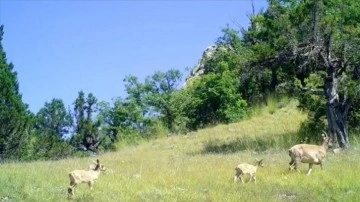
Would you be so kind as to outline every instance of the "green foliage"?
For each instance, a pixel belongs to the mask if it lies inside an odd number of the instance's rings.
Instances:
[[[341,128],[343,134],[347,133],[347,119],[351,127],[357,128],[356,120],[358,120],[359,80],[359,68],[360,55],[358,51],[360,43],[359,37],[360,33],[358,17],[360,16],[359,1],[351,0],[315,0],[296,1],[288,0],[271,0],[266,11],[251,17],[251,25],[247,30],[243,30],[243,40],[252,53],[247,67],[240,71],[240,91],[250,105],[257,102],[266,100],[266,97],[273,93],[300,97],[300,108],[309,111],[309,122],[304,125],[303,131],[313,130],[317,132],[322,127],[327,127],[323,123],[328,110],[329,129],[334,133],[338,133],[335,128]],[[333,107],[327,104],[330,90],[338,95],[338,99]],[[339,85],[325,86],[326,82],[330,77]],[[335,113],[344,120],[334,119],[329,114]],[[348,105],[352,105],[348,114]]]
[[[40,109],[36,116],[36,119],[35,128],[42,132],[44,136],[53,135],[59,139],[63,139],[65,135],[69,135],[73,122],[70,112],[67,111],[63,102],[61,99],[54,99],[56,98],[52,99],[50,103],[46,102],[44,107]]]
[[[120,101],[117,106],[122,107],[118,110],[126,112],[122,114],[129,117],[125,119],[126,124],[133,130],[135,130],[140,134],[145,134],[146,129],[147,125],[152,122],[152,118],[148,116],[150,110],[146,104],[146,96],[148,95],[150,87],[145,85],[138,81],[138,78],[134,76],[129,76],[124,79],[126,90],[128,95],[125,99],[124,102]]]
[[[283,4],[278,1],[271,1],[267,11],[251,17],[251,26],[246,30],[242,29],[244,43],[246,44],[247,48],[251,50],[251,57],[243,70],[239,72],[241,77],[240,82],[241,87],[240,89],[244,97],[249,103],[251,105],[266,101],[268,96],[277,93],[284,95],[290,95],[294,93],[293,83],[296,73],[295,69],[293,67],[293,61],[287,60],[288,55],[287,51],[291,51],[293,38],[293,30],[291,30],[289,19],[286,15],[291,5],[285,2]]]
[[[225,123],[233,122],[239,120],[245,116],[247,103],[241,97],[237,90],[238,86],[238,80],[232,72],[228,71],[221,74],[208,74],[194,81],[186,90],[189,91],[191,101],[185,110],[187,110],[187,115],[190,120],[190,127],[194,129],[208,125],[224,122]]]
[[[353,107],[351,109],[349,117],[349,125],[351,126],[351,130],[352,134],[357,135],[359,135],[360,133],[360,124],[359,126],[360,120],[360,99],[354,99],[352,105],[353,103]]]
[[[310,120],[309,126],[314,126],[314,130],[320,126],[325,126],[319,120],[325,118],[325,100],[323,99],[321,91],[320,90],[320,94],[311,92],[312,91],[305,91],[301,93],[300,93],[298,97],[299,101],[299,108],[303,110],[307,110],[309,115],[309,122]],[[322,77],[318,74],[311,74],[304,82],[305,88],[316,89],[317,89],[321,86],[323,81]],[[320,125],[316,125],[317,122]]]
[[[191,130],[189,128],[190,120],[186,113],[188,111],[186,110],[191,110],[190,107],[189,107],[193,99],[189,96],[191,96],[188,90],[184,89],[180,89],[172,93],[170,97],[169,104],[171,107],[173,111],[174,117],[172,127],[170,131],[173,134],[185,134]]]
[[[227,124],[241,120],[255,113],[256,106],[267,104],[267,113],[274,114],[286,104],[280,98],[296,97],[299,101],[299,108],[307,112],[308,118],[301,126],[299,133],[301,141],[316,141],[319,133],[327,127],[326,111],[329,106],[325,96],[325,80],[332,76],[338,80],[337,92],[339,101],[337,109],[344,110],[345,103],[351,103],[351,109],[343,115],[354,132],[359,131],[360,111],[360,31],[360,1],[354,0],[269,0],[269,6],[265,11],[251,17],[251,25],[240,32],[227,27],[222,30],[223,34],[216,42],[215,52],[203,62],[204,74],[188,82],[183,88],[179,89],[182,75],[178,70],[171,69],[165,72],[157,71],[142,82],[135,76],[127,76],[124,80],[127,94],[125,98],[118,98],[112,103],[99,102],[92,93],[86,95],[81,90],[74,104],[74,128],[71,132],[71,118],[60,100],[55,99],[45,105],[32,120],[26,106],[22,103],[16,76],[12,64],[7,62],[1,45],[0,80],[0,153],[3,158],[21,157],[31,159],[33,154],[44,159],[65,157],[74,153],[70,146],[93,151],[114,150],[129,144],[136,144],[142,140],[165,136],[169,134],[185,134],[192,130],[223,123]],[[254,138],[245,142],[239,139],[231,143],[214,140],[208,143],[206,152],[236,151],[255,147],[259,151],[267,150],[281,142],[270,139]],[[65,141],[63,136],[73,132],[70,142]],[[35,126],[31,132],[31,140],[28,130],[31,120]]]
[[[99,126],[102,124],[98,121],[95,121],[93,116],[96,111],[95,106],[96,108],[97,98],[91,93],[88,94],[87,98],[85,98],[85,93],[82,91],[80,91],[77,98],[74,103],[74,113],[76,121],[75,132],[71,138],[70,143],[75,147],[81,150],[91,151],[98,152],[99,147],[104,139],[99,130]]]
[[[159,137],[168,135],[169,131],[173,133],[182,133],[186,131],[184,127],[186,124],[181,105],[186,104],[182,102],[183,97],[179,96],[180,91],[177,90],[182,74],[177,70],[170,70],[166,72],[155,72],[153,75],[146,78],[144,83],[140,82],[136,76],[129,76],[124,79],[126,90],[128,95],[125,99],[119,98],[114,102],[113,108],[107,104],[100,107],[100,115],[105,122],[104,129],[113,142],[127,142],[131,144],[135,143],[143,139],[149,139],[155,137]]]
[[[237,121],[246,116],[247,112],[247,102],[243,99],[239,90],[240,83],[242,78],[237,76],[243,71],[245,65],[248,61],[248,58],[251,57],[251,52],[245,48],[239,36],[237,31],[227,28],[223,30],[224,35],[218,39],[217,44],[218,47],[211,57],[206,60],[204,64],[205,70],[204,74],[200,78],[196,78],[187,85],[183,93],[187,95],[187,104],[184,109],[187,120],[187,127],[192,130],[219,123],[229,123]]]
[[[162,72],[155,72],[152,77],[148,77],[145,82],[145,86],[149,87],[149,92],[146,97],[146,102],[148,106],[160,119],[163,123],[171,132],[175,132],[176,125],[175,120],[179,118],[180,115],[177,109],[177,103],[173,101],[173,98],[176,93],[178,85],[181,80],[182,74],[177,70],[171,69],[164,73]]]
[[[13,70],[15,65],[7,62],[6,54],[2,46],[3,26],[0,26],[0,96],[0,160],[5,159],[22,159],[29,155],[27,151],[30,136],[29,133],[29,127],[31,123],[30,114],[27,110],[27,106],[22,101],[21,95],[19,92],[19,85],[17,79],[17,73]]]
[[[164,102],[154,106],[149,105],[149,103],[157,101],[165,101],[160,97],[155,96],[156,93],[162,92],[162,93],[170,91],[172,87],[167,84],[163,74],[159,73],[153,76],[154,80],[149,79],[144,83],[139,82],[137,77],[133,76],[128,76],[124,79],[126,90],[128,94],[125,99],[119,98],[115,100],[113,106],[107,103],[101,103],[98,105],[99,111],[98,119],[104,132],[109,140],[108,144],[113,151],[115,149],[114,145],[131,144],[137,143],[142,139],[148,139],[164,133],[164,129],[161,125],[159,121],[154,118],[154,107],[160,107],[157,109],[163,109],[161,104],[164,104]]]
[[[75,148],[71,145],[69,141],[65,140],[61,140],[56,137],[56,135],[49,135],[45,136],[37,133],[39,133],[40,132],[36,132],[32,135],[31,144],[31,149],[28,151],[32,154],[31,155],[28,159],[29,160],[56,160],[65,158],[70,157],[75,155]]]
[[[144,127],[145,122],[138,123],[143,120],[138,112],[135,103],[128,103],[119,98],[115,102],[113,107],[110,107],[107,103],[105,108],[104,106],[98,108],[100,111],[99,116],[103,117],[103,123],[102,127],[105,133],[110,139],[113,144],[117,142],[133,142],[142,137],[141,136],[139,130],[138,126]]]
[[[298,133],[298,141],[300,142],[317,144],[322,141],[321,136],[321,135],[326,127],[326,119],[323,117],[317,119],[313,117],[309,117],[308,121],[303,122]]]
[[[44,107],[40,109],[35,118],[34,128],[32,132],[32,159],[55,159],[64,158],[72,155],[74,149],[66,139],[71,135],[72,119],[70,112],[66,111],[63,101],[60,99],[52,99],[51,103],[46,102]]]

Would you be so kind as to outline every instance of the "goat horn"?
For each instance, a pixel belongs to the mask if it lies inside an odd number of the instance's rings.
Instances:
[[[329,136],[328,135],[324,129],[323,131],[322,131],[325,136]]]

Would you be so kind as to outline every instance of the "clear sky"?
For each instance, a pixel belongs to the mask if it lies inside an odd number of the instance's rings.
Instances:
[[[252,12],[251,0],[234,0],[230,1],[216,0],[110,0],[106,1],[94,0],[0,0],[0,24],[4,25],[3,47],[7,54],[8,61],[15,65],[23,101],[28,104],[31,111],[35,113],[53,98],[61,98],[67,107],[72,105],[81,89],[87,94],[92,93],[101,101],[106,101],[111,103],[114,98],[125,97],[123,78],[127,75],[135,75],[142,81],[156,71],[166,71],[170,69],[179,69],[184,75],[184,79],[189,73],[185,68],[193,68],[198,62],[205,48],[213,44],[222,35],[221,31],[228,23],[232,28],[248,27],[249,23],[248,15]],[[267,5],[267,0],[254,0],[255,10],[265,9]]]

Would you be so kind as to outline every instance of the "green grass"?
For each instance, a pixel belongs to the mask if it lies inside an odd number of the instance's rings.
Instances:
[[[227,125],[221,125],[191,133],[185,136],[173,136],[154,140],[135,146],[129,146],[117,152],[109,153],[98,156],[101,162],[112,171],[101,175],[95,184],[93,190],[88,189],[86,184],[79,185],[75,191],[75,196],[69,201],[140,201],[185,201],[284,201],[358,201],[360,189],[360,165],[358,161],[360,154],[357,146],[339,154],[328,153],[323,171],[319,166],[315,166],[310,177],[305,175],[308,166],[304,164],[300,167],[301,173],[287,171],[289,160],[287,148],[297,141],[295,135],[306,115],[298,111],[292,104],[282,107],[273,111],[266,108],[262,109],[258,115],[241,122]],[[67,201],[68,172],[74,169],[85,169],[95,158],[81,158],[56,161],[42,161],[30,163],[10,163],[0,165],[0,201]],[[257,175],[257,183],[233,184],[234,169],[237,164],[245,162],[253,163],[255,158],[264,159],[265,167],[259,169]]]

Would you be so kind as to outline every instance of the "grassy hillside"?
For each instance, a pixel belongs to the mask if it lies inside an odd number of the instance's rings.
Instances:
[[[289,159],[286,149],[296,141],[295,134],[301,122],[305,119],[305,115],[297,110],[293,104],[280,109],[266,108],[259,110],[259,115],[238,123],[218,126],[194,132],[185,136],[174,136],[155,140],[141,144],[137,146],[127,147],[117,152],[106,154],[96,157],[112,171],[101,175],[95,184],[93,190],[89,190],[86,184],[79,185],[76,190],[72,201],[182,201],[317,201],[360,201],[360,172],[356,172],[360,167],[358,161],[360,154],[356,147],[336,155],[329,152],[323,171],[319,166],[315,166],[310,178],[305,175],[307,168],[306,164],[301,166],[302,173],[291,173],[287,171]],[[14,163],[0,165],[0,201],[67,201],[68,172],[74,169],[86,168],[95,158],[70,159],[50,162]],[[244,184],[233,184],[234,169],[237,164],[244,162],[254,163],[255,158],[264,159],[265,167],[258,169],[257,184],[252,183]]]

